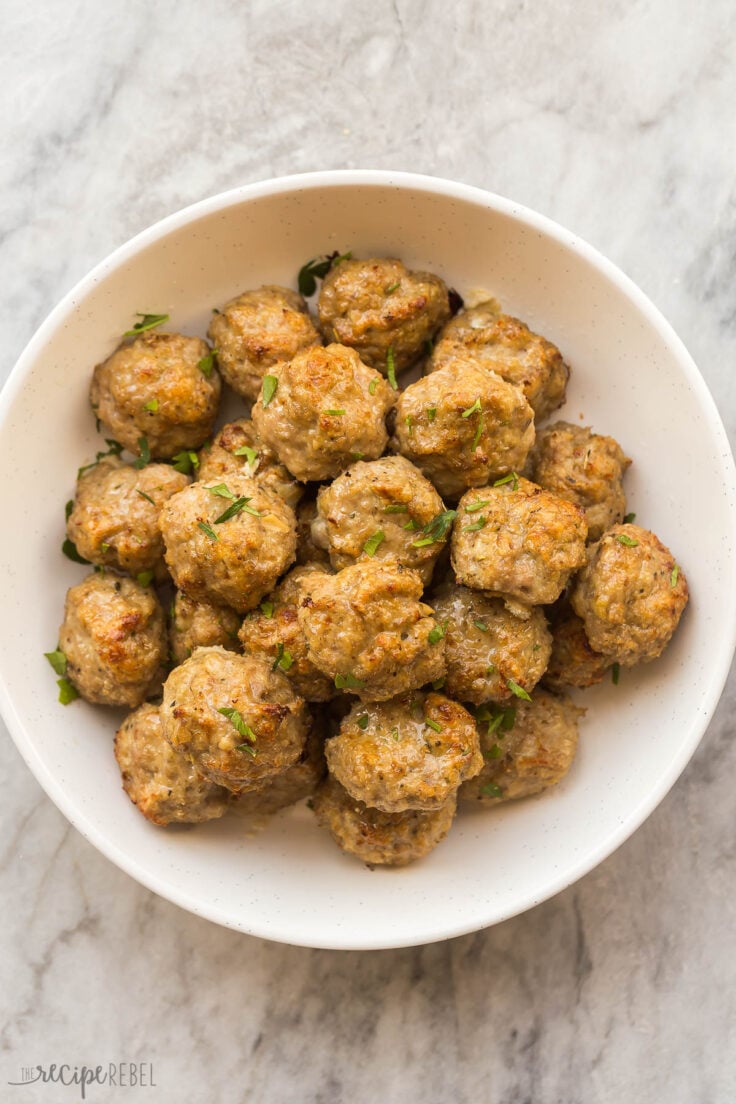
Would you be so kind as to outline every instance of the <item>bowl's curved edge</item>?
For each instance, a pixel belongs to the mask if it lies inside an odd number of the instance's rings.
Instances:
[[[672,351],[697,394],[719,448],[733,540],[736,547],[736,468],[726,432],[710,391],[683,342],[653,303],[625,273],[593,247],[549,218],[508,199],[476,187],[420,174],[374,170],[336,170],[293,175],[245,185],[197,202],[153,224],[118,248],[81,279],[48,315],[21,354],[0,394],[0,434],[28,366],[65,316],[91,287],[137,252],[198,217],[257,197],[320,187],[363,186],[408,188],[445,196],[494,210],[521,220],[538,231],[554,238],[562,247],[594,264],[630,298]],[[440,941],[489,927],[520,914],[550,898],[576,882],[621,846],[656,808],[676,782],[702,739],[725,685],[736,646],[736,566],[734,562],[734,585],[724,596],[725,618],[730,626],[728,645],[711,671],[709,685],[687,743],[663,775],[657,787],[621,823],[617,831],[594,852],[556,878],[551,878],[541,893],[530,894],[515,907],[480,923],[477,917],[446,930],[417,933],[417,937],[397,943],[386,939],[353,941],[333,935],[329,942],[296,941],[292,930],[247,925],[213,907],[205,909],[179,889],[155,879],[102,834],[79,810],[70,806],[61,787],[37,755],[16,712],[0,671],[0,712],[23,759],[49,797],[79,832],[111,861],[145,887],[198,916],[249,935],[312,948],[342,950],[381,950]]]

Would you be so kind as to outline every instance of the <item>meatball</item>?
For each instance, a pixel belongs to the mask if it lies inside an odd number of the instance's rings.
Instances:
[[[275,363],[291,359],[301,350],[321,343],[321,338],[309,315],[304,299],[293,290],[273,285],[267,285],[243,293],[225,304],[221,310],[214,313],[208,331],[208,337],[216,348],[218,365],[225,381],[240,395],[250,401],[256,400],[263,377]]]
[[[331,479],[357,459],[380,457],[387,444],[385,417],[393,402],[393,391],[382,377],[364,364],[353,350],[334,344],[325,348],[317,347],[298,353],[291,362],[274,366],[252,411],[253,420],[260,437],[300,481]]]
[[[149,704],[144,704],[126,718],[115,736],[114,751],[121,772],[124,790],[143,815],[156,825],[165,826],[174,823],[197,823],[221,817],[228,809],[231,799],[229,791],[206,780],[182,753],[172,749],[162,735],[159,707]]]
[[[326,766],[324,754],[324,738],[318,721],[310,729],[305,746],[297,762],[282,772],[267,779],[259,789],[243,793],[235,797],[233,808],[237,814],[246,817],[255,817],[271,815],[310,796],[326,774]]]
[[[165,464],[150,464],[140,470],[112,456],[100,461],[80,476],[72,509],[67,522],[67,534],[82,557],[93,563],[110,567],[135,575],[151,571],[159,578],[165,577],[164,546],[159,526],[159,517],[163,503],[188,485],[188,477]]]
[[[91,405],[97,417],[128,450],[145,455],[147,449],[152,457],[166,459],[173,457],[178,451],[198,448],[211,433],[217,411],[221,388],[219,373],[211,366],[211,350],[200,338],[149,332],[121,345],[110,357],[95,368],[90,391]],[[202,361],[210,367],[202,371]]]
[[[178,664],[183,662],[199,647],[220,646],[232,651],[238,651],[238,633],[242,618],[236,611],[225,606],[212,604],[206,601],[196,601],[177,590],[172,604],[169,634],[170,649],[173,660]]]
[[[60,647],[67,659],[67,675],[83,698],[93,703],[136,707],[160,689],[167,652],[164,614],[153,588],[110,573],[93,573],[67,592],[64,617],[59,636]]]
[[[538,689],[531,702],[520,702],[514,712],[483,708],[478,724],[485,764],[480,774],[462,785],[459,793],[460,799],[494,807],[504,801],[531,796],[557,783],[567,774],[575,755],[578,739],[578,717],[585,713],[564,695],[557,696]]]
[[[583,689],[601,682],[613,661],[608,657],[593,650],[587,638],[582,620],[574,612],[567,601],[563,601],[559,609],[555,609],[551,618],[552,650],[548,666],[542,680],[544,686],[556,692],[571,688]]]
[[[442,547],[439,543],[417,545],[417,533],[444,511],[444,504],[432,485],[415,466],[403,457],[393,456],[367,462],[358,462],[320,490],[317,503],[317,519],[313,527],[314,542],[328,547],[332,564],[338,570],[367,557],[377,560],[391,559],[417,571],[426,583],[431,577],[433,567]]]
[[[587,562],[570,595],[573,609],[583,621],[586,635],[592,648],[624,666],[651,661],[660,655],[673,635],[688,600],[688,586],[685,576],[671,553],[652,532],[632,524],[614,526],[588,552]]]
[[[502,601],[454,584],[444,584],[431,599],[437,621],[444,630],[447,673],[443,690],[452,697],[475,704],[507,700],[520,691],[530,693],[544,673],[551,652],[551,639],[542,610],[534,607],[526,618],[515,616]]]
[[[333,680],[321,672],[312,662],[304,631],[298,621],[298,607],[301,600],[311,593],[311,583],[323,575],[318,565],[307,565],[293,568],[274,591],[262,602],[259,609],[248,614],[242,625],[240,636],[244,654],[258,656],[285,674],[298,693],[311,702],[327,701],[336,694]]]
[[[588,541],[597,540],[605,531],[624,517],[626,504],[622,482],[624,473],[631,462],[613,438],[592,433],[590,429],[561,421],[539,432],[532,455],[530,473],[532,479],[540,486],[554,494],[581,507],[585,513],[588,526]]]
[[[430,362],[429,372],[443,368],[459,356],[471,358],[479,368],[493,371],[509,383],[521,388],[538,421],[543,420],[565,402],[565,393],[570,370],[556,347],[544,338],[534,333],[520,320],[501,313],[498,303],[490,300],[460,313],[445,326],[434,348]]]
[[[476,368],[468,358],[459,358],[444,368],[412,384],[401,393],[396,407],[396,421],[392,447],[413,462],[432,482],[443,497],[458,498],[468,487],[484,485],[494,477],[523,467],[535,436],[533,412],[520,390],[494,374]]]
[[[234,473],[252,477],[256,483],[281,497],[292,509],[296,507],[303,493],[303,487],[279,461],[273,452],[258,439],[251,419],[243,418],[222,427],[210,445],[204,447],[199,456],[198,477],[201,482],[216,482]]]
[[[440,278],[429,273],[408,271],[401,261],[393,259],[358,260],[348,259],[334,265],[323,281],[318,307],[320,325],[327,340],[355,348],[364,362],[379,371],[386,372],[390,349],[396,371],[401,372],[422,355],[437,330],[450,316],[448,289]]]
[[[297,527],[297,538],[296,559],[298,564],[303,565],[313,563],[330,568],[330,558],[327,549],[322,547],[315,543],[314,536],[312,529],[317,517],[317,500],[311,496],[301,501],[296,511]]]
[[[410,809],[397,813],[389,813],[369,807],[352,797],[334,778],[328,777],[314,795],[313,806],[319,825],[327,828],[340,848],[370,865],[403,866],[423,857],[436,847],[449,832],[456,811],[457,799],[454,792],[440,808],[428,811]]]
[[[585,542],[587,529],[583,512],[580,508],[560,499],[525,479],[513,476],[492,486],[467,492],[460,501],[452,538],[452,562],[458,583],[530,605],[549,604],[556,600],[573,572],[585,563]]]
[[[371,807],[395,814],[409,809],[436,810],[443,806],[457,790],[460,784],[476,775],[484,767],[474,718],[461,705],[436,692],[414,692],[403,694],[389,701],[368,705],[356,703],[341,724],[339,734],[328,741],[325,750],[329,772],[342,784],[351,796]]]
[[[336,688],[355,693],[364,700],[385,700],[403,691],[434,681],[444,674],[444,649],[431,608],[421,601],[423,587],[420,577],[414,572],[388,562],[365,561],[346,568],[336,575],[316,574],[300,604],[298,615],[309,649],[310,660],[334,681]]]
[[[236,655],[219,647],[199,648],[190,658],[171,672],[164,686],[161,719],[164,736],[174,749],[184,753],[201,773],[211,781],[237,793],[259,788],[268,779],[296,763],[303,751],[309,722],[306,704],[294,691],[286,678],[260,659]]]
[[[230,475],[225,483],[211,485],[198,482],[191,485],[168,503],[161,512],[160,524],[166,548],[166,560],[177,587],[195,601],[207,601],[229,606],[243,614],[253,607],[274,587],[279,576],[294,561],[296,541],[294,513],[283,500],[244,475]]]

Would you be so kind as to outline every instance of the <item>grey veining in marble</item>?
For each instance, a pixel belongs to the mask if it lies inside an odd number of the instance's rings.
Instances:
[[[4,0],[0,198],[3,287],[0,334],[4,374],[49,308],[95,262],[138,230],[178,207],[239,183],[315,168],[363,166],[425,171],[485,186],[548,213],[602,249],[643,287],[683,336],[714,394],[733,440],[736,434],[734,277],[736,273],[736,66],[736,10],[728,0],[612,0],[532,5],[519,0],[355,0],[351,3],[226,0],[117,4],[107,0]],[[600,868],[557,898],[494,929],[428,948],[364,954],[316,952],[263,943],[197,920],[140,888],[88,845],[49,803],[5,736],[0,744],[3,923],[0,935],[0,1099],[21,1102],[77,1100],[72,1089],[7,1086],[26,1064],[120,1060],[153,1062],[156,1089],[88,1091],[91,1101],[238,1102],[576,1104],[629,1101],[645,1104],[727,1104],[736,1099],[736,846],[733,826],[736,686],[732,679],[707,736],[682,779],[642,829]]]

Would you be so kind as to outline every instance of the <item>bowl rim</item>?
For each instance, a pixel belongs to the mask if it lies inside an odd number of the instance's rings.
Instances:
[[[235,187],[194,203],[151,224],[111,252],[74,285],[44,319],[20,355],[0,392],[0,435],[33,361],[71,312],[97,283],[124,265],[134,255],[199,218],[260,198],[321,188],[374,187],[426,193],[479,206],[511,218],[556,241],[565,250],[582,258],[603,274],[636,307],[666,343],[698,399],[708,429],[719,448],[732,540],[736,546],[736,468],[723,422],[706,383],[681,339],[647,295],[617,266],[594,247],[553,220],[521,204],[480,187],[423,174],[377,169],[337,169],[281,176]],[[663,800],[690,760],[707,729],[725,684],[736,647],[736,568],[734,564],[734,584],[723,597],[727,637],[713,660],[709,685],[691,725],[690,737],[648,794],[601,844],[548,882],[542,893],[530,891],[512,908],[480,925],[475,915],[469,922],[419,931],[414,939],[331,937],[328,942],[294,940],[294,932],[280,922],[248,924],[248,918],[234,918],[221,907],[194,899],[187,891],[162,882],[105,835],[66,795],[63,787],[43,763],[15,706],[3,674],[0,670],[0,710],[16,747],[41,787],[72,825],[109,860],[151,891],[198,916],[235,930],[274,941],[323,949],[370,950],[426,944],[480,930],[520,914],[550,898],[582,878],[623,844]]]

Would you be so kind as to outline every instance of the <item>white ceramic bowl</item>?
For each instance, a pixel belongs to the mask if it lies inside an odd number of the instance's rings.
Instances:
[[[296,176],[237,189],[168,217],[115,252],[78,285],[51,314],[26,349],[1,397],[0,420],[6,475],[0,491],[2,530],[0,697],[4,716],[23,757],[51,798],[85,837],[142,884],[193,912],[242,931],[290,943],[333,948],[377,948],[430,942],[490,925],[539,903],[589,871],[632,833],[672,786],[696,747],[719,698],[734,647],[736,616],[734,468],[725,433],[705,384],[679,339],[643,294],[607,260],[559,226],[509,201],[467,186],[421,176],[357,171]],[[123,794],[111,748],[116,715],[79,701],[63,709],[43,653],[55,648],[65,590],[86,572],[60,556],[65,501],[71,496],[77,467],[100,447],[87,399],[91,368],[111,351],[137,311],[168,311],[173,329],[204,335],[212,306],[259,283],[292,284],[303,261],[332,249],[366,255],[399,255],[410,265],[437,272],[462,292],[477,286],[494,291],[507,309],[559,344],[573,370],[564,417],[614,435],[635,460],[627,479],[630,508],[672,548],[690,580],[692,601],[664,659],[588,692],[579,755],[567,780],[544,796],[492,811],[464,815],[432,856],[404,870],[372,870],[340,853],[303,805],[279,816],[259,835],[247,837],[236,817],[187,830],[161,831],[145,821]]]

